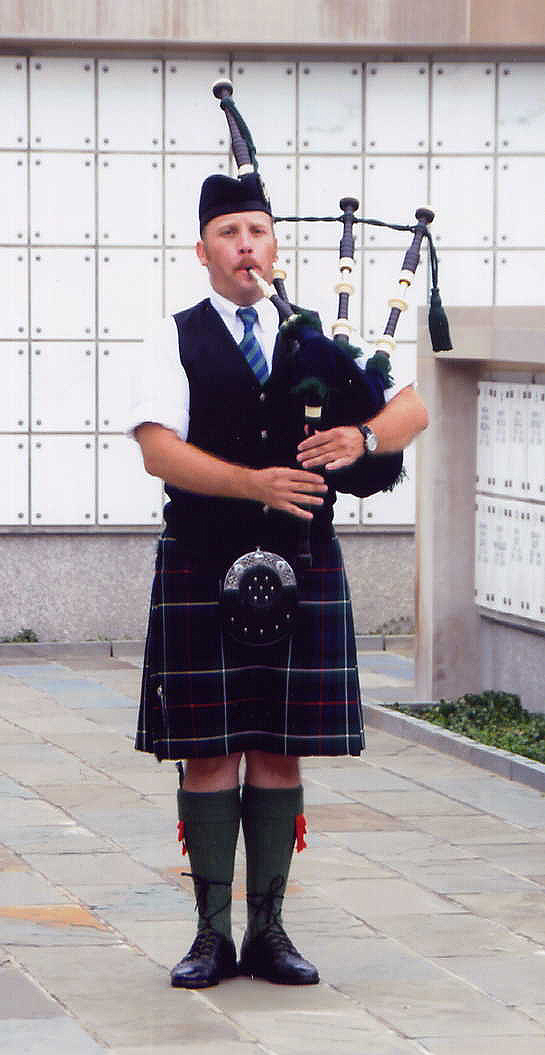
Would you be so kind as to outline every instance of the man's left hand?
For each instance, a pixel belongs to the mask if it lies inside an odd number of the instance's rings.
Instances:
[[[354,426],[340,426],[324,431],[319,431],[304,439],[298,446],[297,460],[304,469],[311,469],[323,465],[327,471],[345,468],[351,465],[363,455],[365,447],[362,433]]]

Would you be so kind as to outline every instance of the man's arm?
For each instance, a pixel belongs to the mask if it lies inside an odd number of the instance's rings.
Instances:
[[[428,425],[428,413],[422,401],[413,387],[409,386],[403,389],[386,404],[375,417],[366,422],[375,433],[378,439],[378,454],[388,454],[403,450]],[[340,469],[348,466],[361,457],[364,451],[364,438],[355,426],[341,426],[322,432],[318,432],[299,443],[297,459],[306,470],[323,465],[329,470]]]
[[[174,486],[203,495],[251,500],[291,514],[302,519],[312,519],[312,514],[305,506],[321,506],[327,487],[320,475],[286,467],[274,467],[258,470],[224,461],[179,438],[174,431],[152,422],[144,422],[135,429],[135,436],[141,448],[147,472]]]

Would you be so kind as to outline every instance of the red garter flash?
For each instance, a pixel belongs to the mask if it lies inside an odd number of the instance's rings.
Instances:
[[[304,814],[300,814],[295,817],[296,837],[296,849],[298,853],[308,847],[304,837],[307,832],[307,823]]]
[[[179,821],[177,826],[178,834],[178,840],[181,844],[182,855],[187,855],[187,847],[185,839],[185,824],[183,821]]]

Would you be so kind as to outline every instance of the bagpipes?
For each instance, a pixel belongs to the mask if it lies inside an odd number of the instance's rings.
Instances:
[[[429,243],[432,283],[429,317],[430,336],[435,351],[451,349],[447,318],[441,304],[437,281],[437,257],[429,229],[435,213],[429,208],[416,209],[416,225],[404,225],[357,217],[358,200],[347,196],[340,201],[341,215],[335,217],[273,216],[274,222],[341,222],[343,227],[339,248],[339,280],[334,287],[338,297],[338,316],[332,327],[333,339],[324,337],[318,315],[296,308],[290,302],[284,284],[286,273],[275,265],[272,287],[255,272],[251,272],[261,292],[274,303],[280,318],[280,335],[285,352],[282,364],[283,376],[270,380],[286,386],[291,395],[299,395],[304,406],[304,421],[307,431],[343,425],[360,425],[376,415],[385,404],[385,392],[392,384],[390,356],[396,345],[394,337],[400,316],[408,308],[407,293],[414,280],[423,239]],[[364,223],[412,233],[412,241],[404,256],[397,287],[388,302],[389,312],[383,335],[375,342],[376,352],[361,367],[362,350],[350,345],[349,300],[354,291],[351,278],[355,265],[354,224]],[[403,477],[403,454],[366,454],[350,467],[326,473],[326,478],[335,490],[365,498],[381,490],[391,490]],[[268,199],[259,171],[255,147],[251,133],[233,101],[233,86],[229,80],[220,80],[213,85],[212,90],[226,116],[239,180],[257,180],[264,202]]]
[[[406,295],[414,279],[424,238],[428,240],[433,283],[431,297],[429,324],[434,351],[451,348],[447,322],[437,288],[437,258],[429,230],[434,214],[429,208],[416,209],[416,225],[393,224],[356,217],[359,201],[348,196],[340,200],[340,217],[272,216],[275,222],[323,221],[343,223],[339,250],[339,279],[334,289],[338,296],[338,316],[332,328],[333,339],[324,336],[318,315],[292,305],[285,290],[285,272],[275,265],[272,286],[253,270],[248,269],[262,294],[273,302],[279,314],[281,354],[276,353],[267,386],[302,404],[301,437],[316,430],[351,425],[359,426],[373,418],[385,405],[385,391],[393,384],[389,358],[396,345],[394,336],[400,316],[408,307]],[[296,603],[296,576],[288,562],[278,555],[258,549],[239,558],[231,565],[224,582],[223,606],[227,629],[239,640],[254,644],[270,644],[292,632]],[[412,241],[404,256],[397,287],[388,302],[389,312],[384,332],[376,342],[376,352],[361,366],[361,349],[350,345],[349,300],[355,289],[350,279],[355,266],[354,224],[365,223],[413,233]],[[403,453],[372,454],[365,449],[363,456],[346,468],[323,472],[332,489],[362,497],[393,488],[403,476]],[[227,79],[215,83],[212,89],[227,119],[239,181],[248,181],[249,199],[260,198],[269,209],[268,199],[258,168],[255,146],[249,129],[233,101],[233,86]],[[297,563],[302,568],[310,564],[310,529],[307,521],[302,523]]]

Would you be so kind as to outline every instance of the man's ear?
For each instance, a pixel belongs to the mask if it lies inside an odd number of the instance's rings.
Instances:
[[[199,240],[196,244],[195,248],[196,254],[202,266],[208,267],[208,261],[205,246],[202,240]]]

